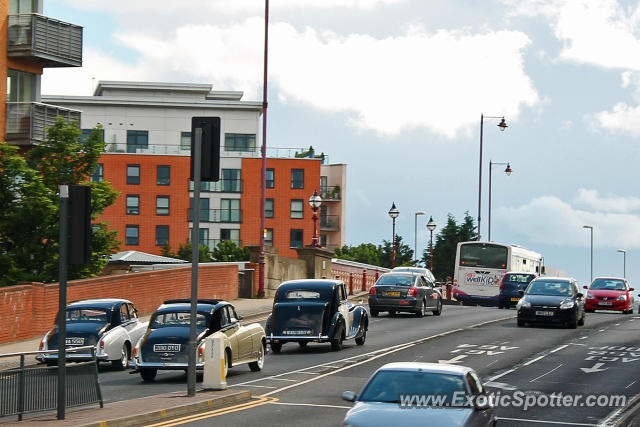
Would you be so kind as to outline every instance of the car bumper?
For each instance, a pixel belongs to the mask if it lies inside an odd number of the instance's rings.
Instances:
[[[74,362],[78,362],[91,361],[94,357],[89,353],[71,353],[67,352],[65,356],[66,361]],[[52,354],[40,354],[36,356],[36,360],[41,362],[52,361],[58,361],[58,356],[57,352]],[[96,353],[95,358],[99,361],[108,361],[109,359],[108,354],[102,353]]]
[[[629,309],[629,303],[627,300],[623,300],[617,301],[619,300],[606,301],[607,303],[611,303],[611,305],[607,305],[601,304],[605,301],[600,301],[596,299],[592,300],[586,300],[585,304],[585,308],[591,310],[612,310],[623,311]]]
[[[521,298],[517,295],[499,295],[499,302],[501,305],[505,305],[514,306],[517,304],[520,299]]]
[[[576,317],[576,308],[559,310],[561,309],[555,309],[534,308],[519,308],[517,316],[518,321],[548,323],[564,323],[573,321]],[[542,312],[549,313],[553,312],[553,315],[543,315]]]
[[[289,335],[276,336],[274,335],[270,335],[266,337],[268,343],[275,342],[273,343],[296,342],[318,342],[316,343],[329,342],[331,337],[324,335],[318,335],[314,336],[304,335],[299,336]]]
[[[393,310],[398,311],[407,311],[411,312],[418,311],[422,302],[423,301],[414,297],[400,298],[382,298],[377,296],[375,297],[369,297],[368,302],[370,310],[385,311]]]
[[[170,370],[188,370],[188,363],[175,362],[175,363],[167,362],[169,363],[157,362],[141,362],[135,361],[132,365],[136,370],[147,369]],[[196,369],[200,370],[204,369],[204,362],[196,362]]]

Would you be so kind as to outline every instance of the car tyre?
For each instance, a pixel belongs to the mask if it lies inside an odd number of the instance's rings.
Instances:
[[[585,312],[583,312],[582,317],[578,320],[577,325],[580,326],[584,326],[585,322],[585,318],[586,316]]]
[[[523,327],[525,326],[525,322],[524,320],[518,319],[517,322],[517,326],[519,327]]]
[[[422,300],[421,305],[418,311],[415,312],[415,316],[419,318],[421,318],[425,316],[426,312],[426,301]]]
[[[125,342],[123,346],[120,359],[114,360],[111,361],[112,365],[113,368],[117,370],[123,370],[128,366],[129,356],[129,349]]]
[[[593,309],[586,309],[584,310],[588,313],[592,313],[596,311]]]
[[[371,309],[370,312],[372,317],[378,317],[379,313],[379,312],[380,311]]]
[[[157,369],[149,368],[145,368],[140,370],[140,374],[143,381],[146,382],[153,382],[157,374]]]
[[[395,316],[397,312],[394,310],[389,310],[388,312],[390,317],[391,317]]]
[[[577,313],[576,312],[575,318],[568,322],[567,326],[571,329],[576,329],[578,325]]]
[[[230,368],[231,366],[231,362],[232,358],[230,350],[227,348],[225,351],[225,362],[224,367],[223,378],[226,379]]]
[[[274,342],[270,343],[270,347],[272,352],[277,354],[281,352],[282,346],[282,344],[280,343],[272,343]]]
[[[442,299],[440,298],[439,297],[437,303],[436,308],[437,309],[433,311],[433,315],[438,316],[440,316],[442,312]]]
[[[308,344],[308,342],[306,341],[299,341],[298,344],[301,350],[302,349],[306,349]]]
[[[257,372],[263,369],[264,363],[265,349],[264,345],[261,345],[260,348],[257,360],[253,362],[249,363],[249,367],[253,372]]]
[[[361,346],[362,344],[363,346],[366,340],[366,336],[367,332],[368,331],[364,330],[361,337],[357,337],[355,340],[356,344]]]
[[[341,351],[342,349],[343,339],[342,337],[344,328],[342,323],[339,323],[339,324],[336,328],[333,336],[331,340],[331,347],[333,351]]]

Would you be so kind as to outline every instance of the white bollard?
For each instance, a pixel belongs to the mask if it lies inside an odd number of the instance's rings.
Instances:
[[[219,337],[210,337],[206,338],[204,356],[204,366],[203,381],[202,385],[204,389],[222,390],[227,388],[226,378],[224,373],[225,363],[225,356],[224,342],[223,338],[218,336]]]

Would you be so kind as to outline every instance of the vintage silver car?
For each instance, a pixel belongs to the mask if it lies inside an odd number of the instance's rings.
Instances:
[[[114,368],[123,369],[128,366],[133,347],[144,333],[148,323],[139,321],[136,309],[131,301],[124,299],[92,299],[73,302],[66,307],[66,348],[86,346],[95,346],[95,353],[98,361],[111,362]],[[40,350],[58,350],[58,329],[55,325],[42,339],[40,345]],[[91,354],[89,350],[75,352],[66,352],[66,360],[77,362],[91,360]],[[50,365],[57,364],[58,354],[38,354],[37,359]]]
[[[240,323],[241,317],[236,312],[232,304],[221,300],[197,299],[197,317],[196,321],[197,339],[196,369],[200,370],[204,369],[205,339],[210,336],[219,336],[223,338],[226,358],[224,372],[225,378],[229,368],[236,365],[248,363],[251,371],[258,371],[262,369],[266,352],[266,340],[264,328],[256,322],[245,326]],[[176,299],[166,301],[153,313],[146,332],[137,344],[134,350],[135,367],[144,381],[154,381],[158,370],[187,370],[188,364],[187,348],[190,335],[190,315],[191,305],[189,299]]]

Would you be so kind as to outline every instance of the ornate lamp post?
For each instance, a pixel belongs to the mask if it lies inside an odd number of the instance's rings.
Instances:
[[[432,272],[433,268],[433,251],[432,238],[433,232],[437,226],[437,225],[433,220],[431,215],[429,221],[426,225],[430,233],[430,247],[429,252],[430,268],[429,268]]]
[[[318,228],[318,216],[317,212],[322,202],[322,198],[318,195],[317,190],[314,190],[312,197],[311,195],[308,202],[313,211],[313,217],[314,228],[311,246],[314,247],[320,247],[319,243]]]
[[[389,210],[388,214],[392,219],[393,225],[393,229],[392,252],[392,268],[395,268],[396,243],[395,224],[396,219],[399,215],[399,211],[396,207],[394,202],[393,201],[391,209]]]
[[[488,241],[491,241],[491,217],[492,195],[492,167],[496,165],[507,165],[504,171],[508,177],[512,172],[509,162],[505,163],[495,162],[495,163],[490,160],[489,165],[489,188],[488,221]]]

